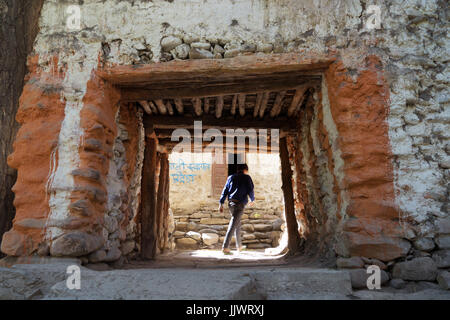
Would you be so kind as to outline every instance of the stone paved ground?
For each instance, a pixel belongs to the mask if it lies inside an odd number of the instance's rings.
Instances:
[[[248,260],[250,256],[262,256],[262,252],[242,254],[240,259],[220,258],[217,252],[209,252],[207,257],[186,257],[186,253],[180,256],[168,255],[153,263],[144,262],[125,265],[122,269],[98,271],[81,266],[81,290],[69,290],[66,285],[66,269],[68,265],[80,263],[75,259],[45,259],[39,258],[18,262],[31,264],[17,264],[6,268],[5,260],[0,268],[0,299],[299,299],[389,299],[450,299],[450,292],[438,289],[434,286],[419,285],[399,290],[384,287],[381,291],[352,290],[349,271],[315,267],[304,259],[302,267],[294,266],[283,259],[269,260]],[[96,267],[101,270],[101,264]]]

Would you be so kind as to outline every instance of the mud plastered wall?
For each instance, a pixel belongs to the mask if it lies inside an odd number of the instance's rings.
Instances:
[[[344,255],[372,255],[381,251],[389,252],[383,259],[389,260],[412,253],[401,239],[406,238],[414,242],[415,248],[424,254],[436,248],[444,250],[449,249],[448,194],[449,157],[448,136],[448,72],[446,68],[448,49],[446,6],[444,1],[374,1],[381,11],[381,29],[368,31],[365,27],[368,3],[364,1],[341,1],[337,4],[330,1],[210,1],[204,2],[184,1],[84,1],[81,7],[81,31],[69,31],[66,25],[66,2],[45,1],[40,22],[40,30],[30,62],[31,76],[22,98],[21,109],[24,117],[10,165],[19,169],[19,180],[15,187],[18,213],[13,230],[5,235],[2,251],[12,255],[29,254],[36,251],[48,229],[40,223],[35,231],[31,225],[21,223],[21,219],[34,215],[42,220],[67,215],[75,185],[71,172],[80,168],[79,145],[85,133],[78,119],[86,105],[83,101],[89,80],[95,79],[95,69],[104,65],[154,63],[173,59],[198,58],[226,58],[241,54],[296,52],[309,56],[333,56],[336,60],[326,75],[331,114],[336,125],[334,148],[341,150],[344,164],[334,175],[343,177],[339,192],[348,196],[349,202],[340,208],[347,208],[342,216],[346,218],[351,208],[352,225],[347,230],[355,237],[348,237],[349,244],[339,251]],[[367,157],[360,157],[361,150],[343,147],[352,145],[352,139],[366,129],[369,119],[386,124],[376,133],[383,143],[366,142],[371,148],[363,149]],[[371,221],[385,210],[389,214],[371,228],[364,228],[365,200],[356,203],[358,186],[367,190],[360,198],[371,202],[376,190],[381,192],[383,203],[369,216]],[[49,148],[19,156],[30,143],[20,138],[29,136],[25,131],[30,127],[46,131],[39,143],[48,144]],[[372,154],[379,160],[386,171],[353,182],[344,178],[353,169],[356,176],[363,171]],[[52,89],[43,92],[54,100],[48,108],[37,99],[33,102],[27,90],[42,90],[50,80]],[[375,88],[379,82],[380,90],[370,91],[363,100],[350,100],[353,90],[364,90],[364,82],[370,80]],[[384,107],[379,116],[367,117],[360,123],[360,110],[366,112],[374,102]],[[83,254],[103,245],[96,231],[84,247]],[[45,129],[39,120],[51,108],[56,108],[51,121],[54,130]],[[378,234],[384,230],[394,235],[396,240],[369,238],[368,234]],[[46,188],[52,171],[56,182],[62,186],[53,192]],[[32,120],[25,111],[27,106],[38,111]],[[113,142],[118,128],[112,123],[109,134]],[[31,166],[38,156],[42,157],[39,168]],[[66,232],[53,229],[52,234],[61,236]],[[34,190],[33,195],[25,201],[27,190]],[[338,81],[344,81],[346,89],[342,92]],[[382,156],[377,155],[377,149],[382,146]],[[356,242],[358,250],[348,250]],[[389,230],[391,219],[396,230]],[[56,147],[56,161],[51,161]],[[350,129],[360,126],[356,134]],[[111,110],[111,120],[117,114]]]
[[[175,221],[175,230],[172,236],[176,249],[218,248],[222,245],[231,216],[226,207],[223,214],[218,211],[219,196],[212,196],[212,154],[174,153],[170,155],[171,171],[170,203]],[[270,154],[256,154],[252,153],[245,156],[250,169],[249,173],[255,185],[255,206],[247,207],[242,218],[243,244],[250,249],[262,249],[278,246],[284,225],[284,213],[283,198],[281,188],[281,171],[278,153]]]

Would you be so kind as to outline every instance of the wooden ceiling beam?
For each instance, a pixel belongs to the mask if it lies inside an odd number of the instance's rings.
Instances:
[[[175,102],[176,109],[179,114],[183,114],[184,112],[184,105],[182,99],[174,99],[174,104]]]
[[[270,113],[270,115],[272,118],[277,117],[280,113],[282,108],[284,96],[286,95],[286,91],[281,91],[277,93],[277,95],[274,104]]]
[[[201,116],[203,112],[202,107],[202,102],[200,98],[194,98],[193,100],[192,98],[193,108],[194,106],[194,111],[197,116]]]
[[[157,137],[163,139],[167,139],[171,138],[175,129],[157,129],[159,128],[155,129],[155,133]],[[191,128],[192,129],[187,129],[191,137],[191,138],[198,137],[203,137],[208,129],[203,128],[201,133],[199,132],[200,135]],[[234,135],[236,137],[244,137],[248,138],[248,136],[245,132],[242,134],[238,133],[240,132],[235,132]],[[271,141],[271,133],[270,128],[267,132],[266,139],[267,141]],[[222,129],[220,130],[224,138],[224,142],[227,135],[226,129]],[[255,129],[255,133],[257,138],[259,133],[261,133],[256,130],[262,130],[260,129]]]
[[[238,96],[239,95],[235,94],[232,99],[232,103],[230,112],[231,112],[232,115],[235,115],[236,111]]]
[[[156,106],[153,101],[150,101],[148,102],[150,107],[153,114],[158,114],[158,110]]]
[[[238,101],[239,113],[241,117],[245,116],[245,105],[246,95],[244,94],[239,94],[238,97]]]
[[[194,121],[202,121],[202,128],[213,128],[224,129],[229,128],[233,129],[240,128],[247,129],[245,128],[266,129],[277,129],[291,131],[297,131],[297,122],[295,119],[291,119],[284,117],[279,117],[275,119],[263,120],[256,120],[251,116],[249,115],[243,118],[225,117],[217,118],[212,115],[207,115],[205,114],[201,117],[183,116],[145,115],[144,118],[144,126],[152,126],[155,128],[166,129],[181,128],[190,129],[194,127]]]
[[[257,93],[256,101],[255,104],[254,108],[253,117],[256,118],[258,116],[261,105],[263,98],[263,93]]]
[[[173,107],[171,101],[169,100],[167,101],[166,102],[166,107],[169,114],[169,115],[173,115],[174,113]]]
[[[275,153],[276,152],[278,151],[278,147],[276,147],[272,148],[269,143],[267,147],[253,146],[249,146],[248,144],[244,147],[239,147],[236,145],[232,148],[235,153],[240,152],[243,148],[247,152],[264,152],[262,153],[271,152],[273,149]],[[160,144],[169,152],[171,152],[174,148],[174,147],[178,145],[178,142],[166,141],[168,142],[164,141]],[[212,151],[215,146],[213,143],[206,142],[202,144],[202,152],[208,151]],[[195,150],[194,151],[194,147],[192,143],[191,148],[191,152],[199,152]],[[230,150],[227,150],[225,147],[222,149],[224,153]]]
[[[303,102],[305,97],[306,92],[308,88],[309,87],[305,85],[297,89],[289,107],[287,112],[288,116],[291,116],[296,113]]]
[[[218,96],[216,100],[216,104],[215,113],[216,118],[221,118],[222,116],[223,109],[224,105],[224,101],[223,96]]]
[[[160,114],[165,115],[167,113],[167,109],[165,104],[164,104],[162,99],[157,99],[155,100],[154,101],[154,102],[156,105]]]
[[[269,81],[265,80],[254,80],[249,82],[243,81],[230,84],[224,83],[220,83],[215,85],[207,84],[199,86],[188,86],[164,88],[151,87],[145,88],[121,88],[121,102],[131,102],[143,100],[155,100],[155,102],[161,99],[193,98],[210,97],[240,94],[254,94],[263,91],[280,91],[295,90],[299,85],[307,84],[311,87],[319,85],[321,80],[314,78],[283,78]]]
[[[264,114],[267,107],[268,101],[270,96],[270,92],[264,92],[260,108],[259,113],[259,117],[262,118],[264,117]]]
[[[144,100],[140,101],[137,102],[142,106],[142,107],[147,114],[151,115],[152,113],[150,106],[148,102]]]
[[[210,104],[209,97],[206,97],[202,100],[204,100],[204,111],[207,115],[209,112]]]

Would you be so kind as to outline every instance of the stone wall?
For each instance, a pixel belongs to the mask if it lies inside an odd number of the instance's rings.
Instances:
[[[357,256],[380,260],[391,265],[430,256],[436,265],[449,268],[437,258],[448,256],[450,234],[448,206],[449,201],[448,92],[448,11],[446,2],[438,0],[378,1],[350,0],[335,2],[306,0],[250,1],[145,1],[87,0],[81,4],[81,31],[68,31],[66,25],[66,2],[46,0],[39,23],[40,28],[29,63],[30,73],[22,96],[17,119],[21,126],[9,164],[18,170],[18,180],[15,186],[17,215],[13,230],[3,236],[2,251],[11,255],[27,255],[54,244],[57,239],[44,240],[44,235],[62,229],[59,218],[68,218],[73,193],[77,200],[89,200],[90,194],[81,195],[79,187],[98,185],[93,195],[99,198],[89,222],[99,217],[85,251],[92,252],[104,227],[102,219],[107,211],[106,199],[116,194],[104,180],[108,175],[114,140],[117,135],[116,110],[101,110],[105,97],[98,91],[107,86],[96,79],[96,70],[121,64],[136,65],[177,59],[210,57],[224,59],[236,55],[256,55],[296,52],[306,61],[312,57],[323,57],[334,61],[323,75],[322,91],[317,93],[319,107],[305,117],[307,131],[300,132],[305,139],[291,143],[293,164],[296,168],[297,209],[312,216],[297,215],[312,230],[336,230],[336,235],[324,243],[338,244],[331,253],[346,257]],[[100,181],[85,181],[98,176],[85,171],[90,162],[81,147],[91,127],[86,123],[91,102],[109,118],[104,142],[106,163],[101,166]],[[369,30],[365,26],[368,16],[366,9],[370,3],[379,5],[381,13],[381,29]],[[111,98],[112,91],[103,91]],[[83,225],[75,228],[85,230]]]
[[[177,249],[221,248],[230,219],[230,215],[226,204],[223,214],[218,211],[218,198],[212,196],[211,168],[212,160],[211,154],[172,153],[170,157],[171,165],[171,175],[170,198],[170,203],[175,222],[175,231],[172,236]],[[247,162],[249,166],[249,173],[255,185],[255,206],[246,208],[242,220],[242,242],[250,249],[261,249],[273,247],[277,247],[284,227],[284,213],[283,198],[281,190],[281,176],[279,154],[247,154]],[[186,178],[184,183],[180,182],[178,172],[188,175],[193,174],[193,178]],[[200,164],[207,164],[204,170],[190,170],[189,167],[193,168],[200,167]],[[180,164],[184,164],[185,170],[181,170]]]

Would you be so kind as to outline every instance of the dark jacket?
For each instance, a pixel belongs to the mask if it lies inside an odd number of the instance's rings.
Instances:
[[[221,197],[219,201],[222,205],[228,196],[228,200],[235,200],[245,204],[248,202],[248,196],[250,197],[251,201],[255,201],[254,192],[254,185],[252,180],[250,176],[241,172],[232,175],[228,177],[226,184],[222,192]]]

